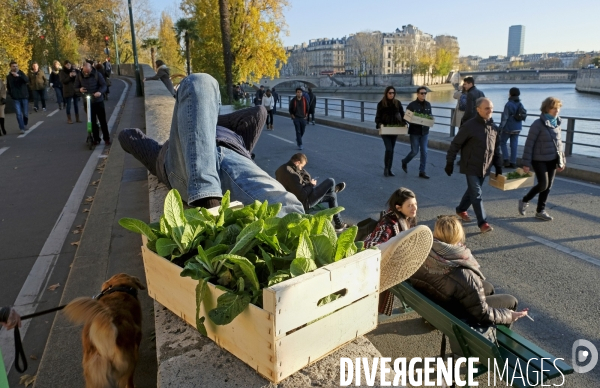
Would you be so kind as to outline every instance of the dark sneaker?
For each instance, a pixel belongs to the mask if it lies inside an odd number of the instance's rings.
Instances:
[[[335,225],[335,227],[334,227],[336,232],[338,232],[338,233],[343,231],[349,227],[350,227],[350,225],[345,223],[341,223],[343,224]]]
[[[105,145],[109,146],[110,144],[111,146],[111,142],[112,141],[109,140],[105,141]]]
[[[34,111],[37,112],[38,112],[38,108],[36,107],[34,107]]]
[[[407,172],[407,163],[406,163],[402,161],[402,169],[406,174]]]
[[[553,219],[553,217],[552,217],[546,213],[545,209],[544,211],[540,212],[536,212],[536,213],[535,217],[542,220],[547,221],[552,221]]]
[[[456,213],[459,218],[464,222],[471,222],[472,220],[466,211],[462,212],[458,212]]]
[[[346,187],[346,183],[344,182],[342,182],[335,185],[335,192],[337,193],[343,191]]]
[[[489,223],[484,223],[480,228],[481,233],[483,234],[488,232],[493,231],[493,227],[488,224]]]
[[[510,167],[510,163],[509,160],[504,160],[503,168],[504,167]]]
[[[528,202],[524,202],[521,198],[518,203],[518,208],[519,214],[525,216],[526,214],[526,210],[529,205],[529,203]]]
[[[420,178],[429,179],[431,178],[424,172],[420,172],[419,175]]]
[[[514,163],[510,163],[509,168],[516,169],[517,167],[518,166]]]
[[[298,150],[303,150],[303,146],[302,145],[298,145]]]

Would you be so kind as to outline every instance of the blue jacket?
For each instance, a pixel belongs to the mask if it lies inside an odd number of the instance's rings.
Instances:
[[[505,106],[501,118],[501,122],[499,126],[499,129],[504,132],[520,132],[522,129],[522,121],[515,120],[514,116],[517,112],[518,109],[521,104],[520,100],[518,96],[511,96]]]

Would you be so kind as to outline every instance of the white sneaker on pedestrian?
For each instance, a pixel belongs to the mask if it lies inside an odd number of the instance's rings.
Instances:
[[[25,134],[25,130],[20,130],[21,135],[22,134]]]
[[[46,108],[41,109],[45,112],[46,112]]]
[[[431,231],[427,226],[419,225],[415,227],[403,232],[384,243],[378,246],[381,251],[380,280],[380,292],[384,291],[398,284],[412,276],[421,266],[429,254],[433,241],[433,236]]]

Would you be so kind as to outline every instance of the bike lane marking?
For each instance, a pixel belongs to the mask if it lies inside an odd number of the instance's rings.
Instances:
[[[47,115],[47,117],[51,117],[59,111],[59,109],[56,109],[56,110]]]
[[[23,285],[13,305],[21,316],[35,313],[39,303],[43,301],[42,297],[47,287],[53,270],[57,263],[59,255],[77,214],[87,188],[98,162],[98,156],[103,153],[105,146],[97,146],[90,156],[69,197]],[[0,347],[3,351],[4,364],[8,375],[12,367],[15,359],[14,336],[12,330],[8,331],[3,327],[0,331]],[[115,107],[108,123],[110,133],[112,130],[129,89],[129,85],[122,81],[126,85],[119,101]],[[31,321],[32,320],[24,320],[20,329],[22,339],[24,339]]]
[[[9,149],[9,147],[3,147],[1,148],[0,149],[0,155]]]
[[[18,138],[24,138],[26,136],[35,129],[43,123],[43,121],[39,121],[28,129],[25,133],[18,136]]]

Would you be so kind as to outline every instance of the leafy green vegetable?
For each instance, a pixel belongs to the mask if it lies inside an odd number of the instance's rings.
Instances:
[[[506,175],[507,180],[515,179],[526,178],[531,176],[531,174],[529,173],[520,174],[519,172],[515,171],[511,172]]]
[[[219,325],[228,324],[250,304],[262,306],[262,289],[315,270],[321,267],[350,256],[364,249],[363,244],[354,242],[358,227],[347,228],[338,238],[331,221],[334,215],[345,210],[341,207],[323,210],[313,215],[293,213],[277,218],[283,205],[256,201],[240,209],[231,209],[229,191],[223,196],[221,205],[214,216],[206,208],[184,209],[178,190],[171,190],[165,199],[164,212],[159,222],[149,225],[136,219],[124,218],[118,222],[126,229],[145,235],[148,239],[147,247],[161,256],[173,260],[183,267],[181,275],[199,281],[196,290],[196,326],[201,334],[206,335],[205,317],[200,315],[201,307],[210,283],[225,293],[217,298],[217,306],[206,313],[213,323]],[[318,303],[325,303],[337,299],[340,295],[332,294]]]

